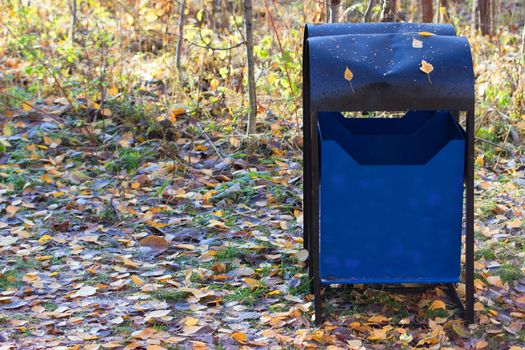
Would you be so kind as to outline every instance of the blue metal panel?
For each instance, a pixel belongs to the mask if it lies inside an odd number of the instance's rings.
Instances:
[[[459,281],[460,270],[462,204],[465,144],[464,133],[449,112],[410,112],[405,118],[382,120],[366,119],[345,119],[338,113],[319,113],[321,179],[320,184],[320,274],[322,283],[408,283],[412,282],[445,283]]]

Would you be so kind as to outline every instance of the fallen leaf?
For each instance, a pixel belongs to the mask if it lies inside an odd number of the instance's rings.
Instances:
[[[430,75],[429,75],[433,70],[434,69],[433,65],[424,60],[422,60],[421,63],[420,70],[425,73],[426,73],[430,84],[431,84]]]
[[[172,310],[156,310],[150,312],[145,315],[144,319],[146,322],[153,319],[161,318],[168,315],[171,311]]]
[[[415,48],[419,48],[417,49],[423,48],[423,41],[419,40],[415,38],[413,38],[412,43],[412,47]]]
[[[302,249],[304,250],[300,250],[297,254],[296,252],[296,257],[298,261],[303,262],[307,260],[308,256],[308,251],[306,249]]]
[[[139,242],[139,243],[142,247],[146,247],[152,249],[155,253],[159,254],[165,251],[169,248],[169,242],[167,241],[162,237],[154,235],[143,238]]]
[[[76,292],[71,296],[73,297],[85,297],[94,295],[97,292],[97,288],[92,286],[85,286],[81,288]]]
[[[344,78],[349,81],[351,81],[353,78],[353,73],[347,66],[344,73]]]
[[[144,284],[144,281],[137,276],[136,275],[132,275],[131,278],[133,282],[137,285],[141,285]]]
[[[443,301],[439,300],[434,300],[430,306],[429,309],[431,310],[442,309],[446,310],[446,305]]]
[[[230,336],[237,341],[242,344],[246,344],[247,339],[247,335],[245,333],[239,332],[233,332]]]

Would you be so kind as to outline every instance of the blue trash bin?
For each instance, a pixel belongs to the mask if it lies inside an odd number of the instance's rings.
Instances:
[[[322,320],[322,285],[343,284],[391,284],[402,290],[405,283],[416,283],[426,289],[441,284],[462,310],[467,321],[474,321],[474,77],[469,44],[465,37],[456,36],[451,26],[402,23],[390,24],[348,24],[306,25],[303,57],[304,157],[304,246],[309,252],[308,266],[314,300],[315,320],[319,325]],[[387,114],[398,111],[410,111],[402,118],[346,118],[339,112],[359,112],[380,111]],[[461,265],[463,204],[465,225],[464,266],[465,300],[464,307],[456,292],[456,284],[460,279]],[[456,121],[465,111],[465,131]]]
[[[465,133],[448,111],[434,112],[409,112],[402,118],[362,118],[346,119],[338,112],[319,113],[318,117],[320,141],[320,274],[322,283],[445,283],[458,282],[460,273],[461,235],[464,165]]]

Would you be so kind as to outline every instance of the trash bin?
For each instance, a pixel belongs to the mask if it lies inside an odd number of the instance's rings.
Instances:
[[[474,102],[472,60],[466,38],[455,36],[451,26],[407,24],[397,24],[307,26],[305,32],[304,65],[305,193],[305,246],[309,251],[309,268],[315,300],[316,323],[321,321],[321,285],[340,284],[396,284],[409,283],[444,284],[455,300],[459,301],[453,284],[460,281],[462,241],[463,199],[465,191],[465,280],[466,292],[464,314],[466,321],[473,321],[473,132]],[[387,116],[394,111],[407,111],[403,118],[344,118],[342,111],[384,111]],[[460,111],[466,111],[466,131],[461,127],[457,117]]]

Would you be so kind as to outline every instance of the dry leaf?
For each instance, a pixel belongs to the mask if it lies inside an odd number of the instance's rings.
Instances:
[[[146,322],[153,319],[160,318],[161,318],[168,315],[171,311],[172,310],[154,310],[156,311],[152,311],[146,314],[144,319]]]
[[[198,324],[199,320],[195,318],[191,317],[186,317],[184,320],[184,324],[186,327],[190,327],[195,326]]]
[[[349,81],[351,81],[353,78],[353,73],[347,66],[344,73],[344,78]]]
[[[157,253],[161,253],[168,249],[170,244],[162,237],[154,235],[143,238],[143,239],[139,241],[139,242],[142,247],[145,247],[149,248]]]
[[[108,91],[109,95],[113,97],[117,95],[118,93],[118,89],[114,86],[112,86]]]
[[[295,254],[298,261],[303,262],[307,260],[308,256],[308,251],[304,249]]]
[[[429,309],[431,310],[442,309],[446,310],[446,305],[443,301],[439,300],[434,300],[430,306]]]
[[[423,48],[423,41],[421,41],[415,38],[413,38],[412,43],[412,47],[415,48]]]
[[[422,60],[421,63],[420,70],[425,73],[426,73],[430,84],[432,83],[430,79],[430,75],[429,75],[433,70],[434,69],[433,65],[429,63],[424,60]]]
[[[94,295],[97,292],[97,288],[92,286],[85,286],[81,288],[76,292],[71,296],[73,297],[85,297]]]
[[[137,285],[141,285],[144,284],[144,281],[137,276],[136,275],[132,275],[131,278],[133,282]]]
[[[241,332],[235,332],[231,334],[231,337],[237,341],[242,344],[246,344],[247,338],[246,334]]]
[[[353,93],[355,93],[355,92],[352,85],[353,73],[348,67],[347,65],[344,74],[344,78],[348,81],[350,82],[350,86],[352,90]]]

